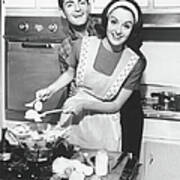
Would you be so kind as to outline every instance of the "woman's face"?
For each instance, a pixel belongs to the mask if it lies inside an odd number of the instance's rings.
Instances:
[[[72,24],[76,26],[80,26],[86,24],[87,22],[90,10],[90,6],[88,2],[86,1],[88,0],[64,0],[63,5],[63,10],[66,17],[68,21]]]
[[[134,24],[134,18],[132,14],[129,10],[120,7],[114,10],[109,14],[108,19],[106,31],[106,37],[111,47],[122,47],[122,45],[126,42],[130,35],[132,31]]]

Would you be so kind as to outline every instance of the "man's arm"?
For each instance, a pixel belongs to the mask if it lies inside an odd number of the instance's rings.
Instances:
[[[63,74],[62,73],[56,81],[51,84],[46,88],[40,90],[36,92],[36,98],[44,100],[44,101],[48,99],[56,92],[66,86],[73,80],[75,73],[75,69],[71,67],[68,67],[67,72],[66,70]]]
[[[61,75],[59,77],[56,81],[49,85],[48,88],[49,89],[54,93],[61,89],[67,85],[73,80],[75,73],[75,72],[74,68],[70,67],[68,67],[67,71],[66,71]]]

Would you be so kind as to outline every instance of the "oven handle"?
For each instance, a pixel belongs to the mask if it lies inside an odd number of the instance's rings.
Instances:
[[[48,43],[43,43],[45,44],[39,43],[22,43],[22,47],[25,48],[41,48],[48,49],[52,48],[52,45]]]

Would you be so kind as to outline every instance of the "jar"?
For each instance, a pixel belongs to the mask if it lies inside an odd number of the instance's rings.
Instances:
[[[104,150],[99,150],[96,155],[95,162],[95,171],[97,176],[106,176],[108,173],[108,155],[106,151]]]

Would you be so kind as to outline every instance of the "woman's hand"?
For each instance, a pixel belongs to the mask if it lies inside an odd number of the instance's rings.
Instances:
[[[84,108],[84,104],[85,104],[87,100],[78,98],[70,97],[72,98],[67,99],[65,103],[64,102],[63,111],[65,113],[75,113],[73,114],[77,115],[82,112]]]
[[[52,90],[49,88],[43,88],[45,89],[41,89],[36,92],[36,98],[38,99],[42,99],[40,100],[45,101],[49,99],[53,94],[53,90]]]

